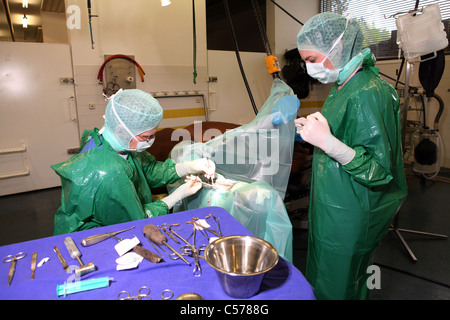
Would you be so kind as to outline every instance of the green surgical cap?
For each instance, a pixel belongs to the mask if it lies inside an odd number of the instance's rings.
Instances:
[[[163,116],[163,110],[158,101],[149,94],[139,89],[131,89],[127,90],[121,90],[111,97],[106,108],[105,115],[105,121],[103,135],[116,151],[123,151],[129,147],[130,140],[135,136],[152,129],[158,126],[162,120]],[[116,113],[114,113],[113,104]],[[130,136],[129,130],[133,136]],[[124,128],[124,124],[128,129]]]
[[[332,46],[334,41],[345,31],[340,43],[331,52],[328,57],[336,69],[342,69],[350,60],[350,59],[360,52],[362,48],[363,34],[356,20],[350,18],[346,29],[347,18],[335,13],[329,12],[324,12],[314,16],[307,21],[301,29],[297,37],[297,45],[299,50],[309,50],[317,52],[326,56]]]

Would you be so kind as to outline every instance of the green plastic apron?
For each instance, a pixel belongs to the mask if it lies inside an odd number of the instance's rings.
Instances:
[[[400,138],[400,122],[399,99],[394,89],[377,75],[378,70],[372,67],[364,67],[363,71],[356,74],[339,90],[334,86],[322,109],[322,113],[328,121],[333,135],[356,151],[354,159],[348,164],[343,166],[319,149],[315,148],[313,161],[309,217],[308,251],[306,277],[314,288],[317,299],[367,299],[369,294],[366,283],[369,274],[366,270],[371,263],[372,254],[387,232],[392,220],[407,194],[407,189],[403,166],[403,161]]]
[[[174,162],[170,158],[164,162],[159,162],[147,152],[128,152],[127,159],[122,158],[108,143],[105,139],[101,140],[97,128],[91,131],[85,131],[82,138],[80,151],[92,137],[96,147],[76,155],[64,162],[51,166],[60,177],[62,186],[61,204],[55,215],[54,226],[54,234],[58,235],[92,228],[167,214],[169,210],[167,205],[163,201],[159,200],[152,202],[151,195],[151,187],[161,187],[178,180]]]

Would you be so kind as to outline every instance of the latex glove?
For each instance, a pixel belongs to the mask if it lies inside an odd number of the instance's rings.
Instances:
[[[303,140],[321,149],[331,157],[343,165],[348,164],[354,157],[356,153],[354,149],[350,148],[332,135],[327,120],[319,111],[306,117],[299,118],[294,121],[297,129],[297,133],[301,134]]]
[[[177,202],[178,202],[185,198],[194,194],[199,191],[202,187],[202,184],[200,180],[197,181],[187,180],[187,182],[181,185],[176,189],[168,196],[162,199],[161,200],[167,204],[170,210]]]
[[[179,163],[175,167],[178,176],[182,177],[189,174],[198,173],[204,172],[206,177],[208,178],[214,177],[216,169],[215,163],[209,159],[205,158]]]

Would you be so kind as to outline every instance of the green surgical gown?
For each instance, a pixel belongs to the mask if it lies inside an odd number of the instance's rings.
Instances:
[[[84,132],[80,147],[80,151],[91,138],[96,142],[94,147],[78,154],[66,161],[51,166],[61,179],[62,188],[61,203],[54,220],[54,235],[63,234],[113,224],[167,214],[169,210],[168,206],[161,200],[152,202],[150,187],[160,187],[176,181],[181,178],[176,173],[174,160],[168,159],[164,162],[159,162],[147,152],[128,152],[127,160],[120,156],[108,143],[105,139],[101,139],[97,128],[93,130]]]
[[[314,150],[309,215],[309,227],[306,277],[314,288],[317,299],[367,299],[369,291],[366,284],[367,278],[373,273],[367,273],[367,269],[371,262],[372,254],[387,232],[392,220],[407,194],[407,187],[404,173],[400,134],[400,119],[399,100],[394,88],[377,75],[378,70],[372,67],[365,67],[362,71],[356,74],[339,90],[334,86],[322,109],[322,113],[328,121],[332,134],[338,139],[355,150],[356,154],[350,163],[343,166],[318,148]]]

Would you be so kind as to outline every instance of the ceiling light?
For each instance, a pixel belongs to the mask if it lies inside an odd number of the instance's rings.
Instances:
[[[24,8],[28,8],[28,0],[22,0],[23,9]]]
[[[27,28],[28,24],[28,17],[27,19],[26,14],[25,13],[22,19],[23,27],[23,28]]]
[[[169,0],[161,0],[161,6],[167,6],[171,4],[171,1]]]

